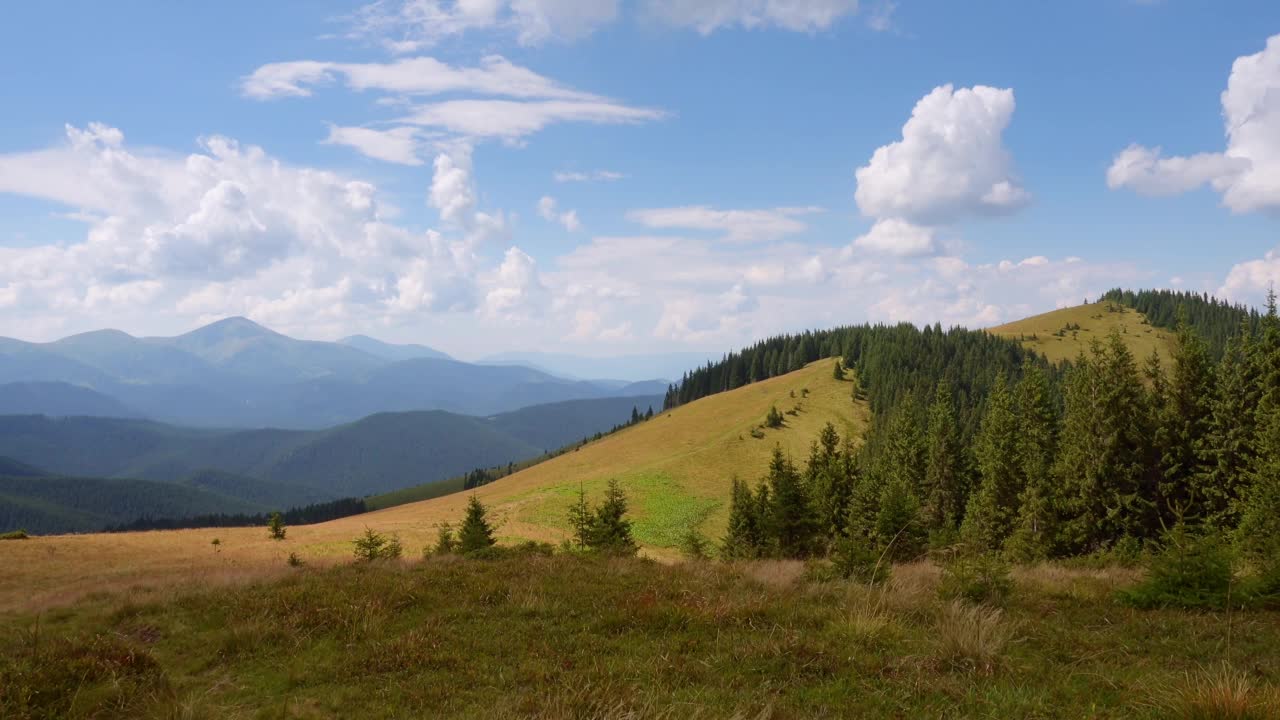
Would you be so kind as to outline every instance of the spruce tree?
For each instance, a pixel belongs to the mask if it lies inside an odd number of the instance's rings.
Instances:
[[[772,499],[772,531],[778,552],[784,557],[795,558],[806,557],[812,552],[818,529],[817,520],[806,488],[799,473],[793,464],[783,453],[780,447],[775,446],[769,468],[768,480]]]
[[[721,545],[721,555],[726,560],[749,559],[759,557],[761,553],[761,541],[756,500],[746,483],[734,477],[732,484],[728,528]]]
[[[1156,534],[1154,477],[1152,473],[1149,441],[1150,427],[1143,388],[1133,358],[1118,334],[1112,333],[1105,345],[1094,341],[1089,357],[1080,356],[1067,378],[1064,415],[1055,475],[1063,487],[1063,506],[1066,516],[1062,525],[1062,539],[1073,551],[1084,552],[1105,547],[1123,537],[1145,538]]]
[[[919,500],[911,489],[901,478],[895,478],[885,485],[880,495],[874,535],[877,546],[888,559],[903,561],[914,559],[922,552],[927,534],[920,521],[921,512]]]
[[[805,478],[816,513],[820,536],[833,537],[843,530],[853,483],[854,466],[849,455],[852,451],[850,443],[846,441],[842,447],[840,437],[832,423],[826,423],[820,432],[818,441],[813,445],[805,473]]]
[[[638,548],[633,538],[631,522],[625,518],[628,508],[625,495],[616,479],[611,479],[607,486],[604,500],[596,509],[590,535],[589,545],[592,549],[618,555],[635,555]]]
[[[268,524],[269,538],[276,540],[284,540],[286,537],[286,529],[281,512],[273,512],[269,518]]]
[[[1239,522],[1242,490],[1248,486],[1247,477],[1256,455],[1256,418],[1254,414],[1260,400],[1253,344],[1246,321],[1239,333],[1227,341],[1217,372],[1218,381],[1212,404],[1207,440],[1209,465],[1202,485],[1205,507],[1205,521],[1213,527],[1220,529],[1233,529]]]
[[[1159,503],[1167,526],[1182,518],[1198,521],[1205,520],[1207,496],[1211,494],[1207,487],[1211,474],[1210,432],[1212,420],[1212,405],[1215,389],[1214,369],[1205,344],[1188,323],[1184,311],[1180,320],[1173,352],[1173,364],[1164,405],[1155,420],[1162,430],[1157,436],[1163,441],[1161,445]]]
[[[754,350],[752,355],[748,374],[750,383],[758,382],[766,378],[762,366],[762,357],[763,353],[759,350]]]
[[[1058,420],[1055,403],[1047,374],[1039,365],[1028,360],[1024,365],[1022,378],[1017,387],[1018,435],[1018,459],[1023,488],[1018,500],[1019,513],[1011,536],[1006,542],[1006,549],[1012,556],[1025,561],[1045,559],[1052,554],[1056,537],[1057,517],[1052,469],[1057,446]]]
[[[974,451],[980,479],[978,489],[971,497],[964,521],[962,536],[982,550],[998,551],[1012,532],[1018,515],[1018,501],[1024,485],[1019,459],[1019,419],[1015,409],[1014,400],[1003,375],[998,375],[987,401],[987,409],[976,438]]]
[[[835,362],[833,369],[833,378],[838,381],[842,381],[845,380],[845,371],[839,358]]]
[[[956,528],[962,515],[966,492],[963,476],[963,460],[953,394],[949,383],[944,379],[937,384],[933,400],[929,408],[926,435],[926,463],[922,491],[925,516],[929,529],[952,530]]]
[[[568,514],[568,521],[573,537],[573,543],[580,549],[586,549],[591,539],[592,535],[594,517],[586,499],[585,488],[580,486],[577,501],[570,508]]]
[[[487,519],[487,510],[474,493],[469,499],[464,519],[458,532],[458,549],[461,553],[466,554],[488,549],[496,544],[493,531]]]

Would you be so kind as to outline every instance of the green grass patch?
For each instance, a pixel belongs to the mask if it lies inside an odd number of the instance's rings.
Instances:
[[[618,478],[629,503],[628,519],[632,521],[634,538],[643,545],[664,548],[677,547],[689,529],[698,527],[722,502],[693,495],[671,476],[661,471],[625,475]],[[531,490],[512,497],[507,502],[520,508],[517,513],[518,520],[568,531],[568,511],[582,489],[587,493],[589,502],[595,502],[603,495],[608,478],[595,478],[580,485],[563,484]]]

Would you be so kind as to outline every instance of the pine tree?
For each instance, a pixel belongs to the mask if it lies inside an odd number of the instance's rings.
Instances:
[[[447,522],[440,525],[438,529],[437,540],[435,545],[432,549],[432,553],[438,555],[450,554],[456,552],[458,548],[458,542],[451,525]]]
[[[1063,487],[1063,540],[1073,551],[1086,552],[1104,547],[1126,536],[1140,538],[1156,534],[1154,518],[1155,496],[1149,444],[1150,425],[1147,414],[1145,393],[1132,357],[1117,333],[1110,336],[1106,345],[1094,342],[1090,357],[1081,356],[1067,377],[1063,425],[1055,475]]]
[[[573,536],[573,541],[579,549],[586,549],[591,539],[593,524],[593,514],[586,500],[585,488],[580,487],[577,501],[569,508],[568,520]]]
[[[1215,390],[1215,378],[1207,347],[1188,323],[1183,311],[1179,324],[1173,355],[1173,366],[1162,408],[1157,406],[1154,422],[1160,428],[1155,437],[1160,439],[1160,481],[1159,496],[1160,508],[1168,525],[1182,518],[1199,521],[1204,519],[1206,498],[1213,493],[1206,487],[1211,476],[1211,456],[1209,440],[1212,418],[1212,402]]]
[[[611,479],[608,484],[603,502],[596,508],[590,534],[589,545],[592,549],[612,554],[625,555],[634,555],[639,550],[633,538],[631,522],[625,518],[628,508],[626,497],[617,480]]]
[[[841,360],[837,359],[835,362],[833,369],[833,378],[838,381],[842,381],[845,380],[845,372]]]
[[[947,380],[941,380],[936,387],[933,401],[929,408],[926,435],[926,463],[922,494],[926,521],[930,529],[955,529],[962,515],[966,492],[963,477],[963,461],[952,390]]]
[[[920,504],[915,494],[899,477],[885,485],[880,495],[874,533],[877,545],[888,559],[903,561],[916,558],[923,549],[927,532],[920,522]]]
[[[827,537],[833,537],[843,530],[848,511],[849,502],[854,482],[855,469],[851,458],[852,446],[847,440],[842,447],[839,434],[831,423],[827,423],[820,432],[818,442],[813,445],[805,476],[815,510],[820,534]]]
[[[1207,440],[1209,465],[1202,485],[1205,505],[1205,521],[1220,530],[1234,528],[1239,522],[1242,491],[1248,485],[1247,476],[1256,456],[1256,418],[1254,412],[1260,402],[1254,346],[1246,323],[1239,334],[1227,341],[1222,359],[1218,367],[1218,381],[1212,404]]]
[[[762,549],[762,541],[755,498],[746,483],[734,477],[732,484],[728,528],[721,545],[721,555],[725,560],[748,559],[760,557]]]
[[[1023,488],[1018,500],[1019,511],[1013,532],[1006,542],[1006,549],[1012,556],[1025,561],[1045,559],[1053,553],[1058,518],[1052,473],[1057,444],[1058,418],[1048,376],[1038,365],[1028,360],[1024,365],[1022,379],[1017,386],[1017,403],[1019,430],[1018,441],[1018,459]]]
[[[762,357],[763,353],[759,350],[755,350],[752,354],[748,375],[750,383],[758,382],[765,379],[764,371],[762,367]]]
[[[487,510],[474,493],[469,499],[464,519],[458,533],[458,548],[461,553],[466,554],[484,550],[494,546],[496,542],[492,528],[487,519]]]
[[[781,412],[779,412],[776,406],[771,406],[769,411],[766,416],[765,422],[765,426],[771,428],[780,428],[784,423],[784,418]]]
[[[286,529],[281,512],[274,512],[269,516],[268,525],[269,537],[274,540],[284,540],[286,537]]]
[[[1024,484],[1019,459],[1019,420],[1015,409],[1014,400],[1003,375],[998,375],[987,402],[987,409],[976,438],[974,451],[980,478],[978,489],[971,497],[964,520],[963,537],[983,550],[1000,550],[1013,530],[1019,511],[1018,503]]]
[[[772,499],[772,518],[771,529],[778,551],[783,557],[796,558],[805,557],[812,552],[817,533],[817,520],[807,491],[798,472],[790,460],[783,453],[780,447],[775,446],[769,468],[768,480]]]

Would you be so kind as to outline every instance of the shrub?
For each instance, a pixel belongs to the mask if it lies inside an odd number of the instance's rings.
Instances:
[[[939,592],[940,597],[947,600],[964,600],[975,604],[1004,605],[1012,589],[1009,564],[992,554],[968,554],[960,553],[944,564]]]
[[[765,427],[777,429],[782,426],[784,422],[784,417],[778,410],[776,406],[771,406],[766,416],[765,423],[764,422]]]
[[[1220,608],[1225,606],[1230,593],[1233,576],[1233,558],[1229,548],[1220,538],[1212,534],[1201,535],[1192,532],[1183,525],[1179,525],[1165,535],[1164,549],[1151,558],[1146,579],[1138,585],[1120,593],[1120,600],[1132,606],[1145,609],[1173,607],[1182,608]]]
[[[291,567],[302,567],[305,563],[295,552],[291,552],[287,559],[287,564]]]
[[[360,537],[353,541],[355,558],[359,561],[370,562],[377,560],[389,560],[401,557],[403,550],[400,540],[396,537],[388,537],[371,529],[366,528],[365,533]]]
[[[888,559],[878,552],[866,540],[843,537],[835,543],[831,559],[833,568],[838,577],[868,584],[882,584],[888,581],[890,574],[890,567]]]
[[[0,534],[0,540],[20,540],[29,539],[30,535],[23,528],[11,531]]]
[[[943,607],[936,629],[938,659],[951,668],[989,673],[999,665],[1004,648],[1013,636],[1014,627],[1004,621],[1001,609],[968,604],[955,600]]]
[[[555,546],[550,543],[529,540],[519,543],[511,548],[512,554],[524,556],[533,556],[550,557],[554,555],[555,551]]]

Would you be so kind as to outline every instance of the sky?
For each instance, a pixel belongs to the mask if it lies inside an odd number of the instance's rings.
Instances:
[[[437,347],[464,359],[519,349],[606,355],[684,350],[724,352],[777,333],[868,321],[987,326],[1084,301],[1112,287],[1173,287],[1257,305],[1280,271],[1280,4],[1269,1],[1093,0],[1065,3],[848,0],[277,0],[267,3],[71,2],[9,3],[0,26],[0,335],[43,341],[107,326],[140,335],[173,335],[236,314],[298,337],[332,339],[355,333]]]

